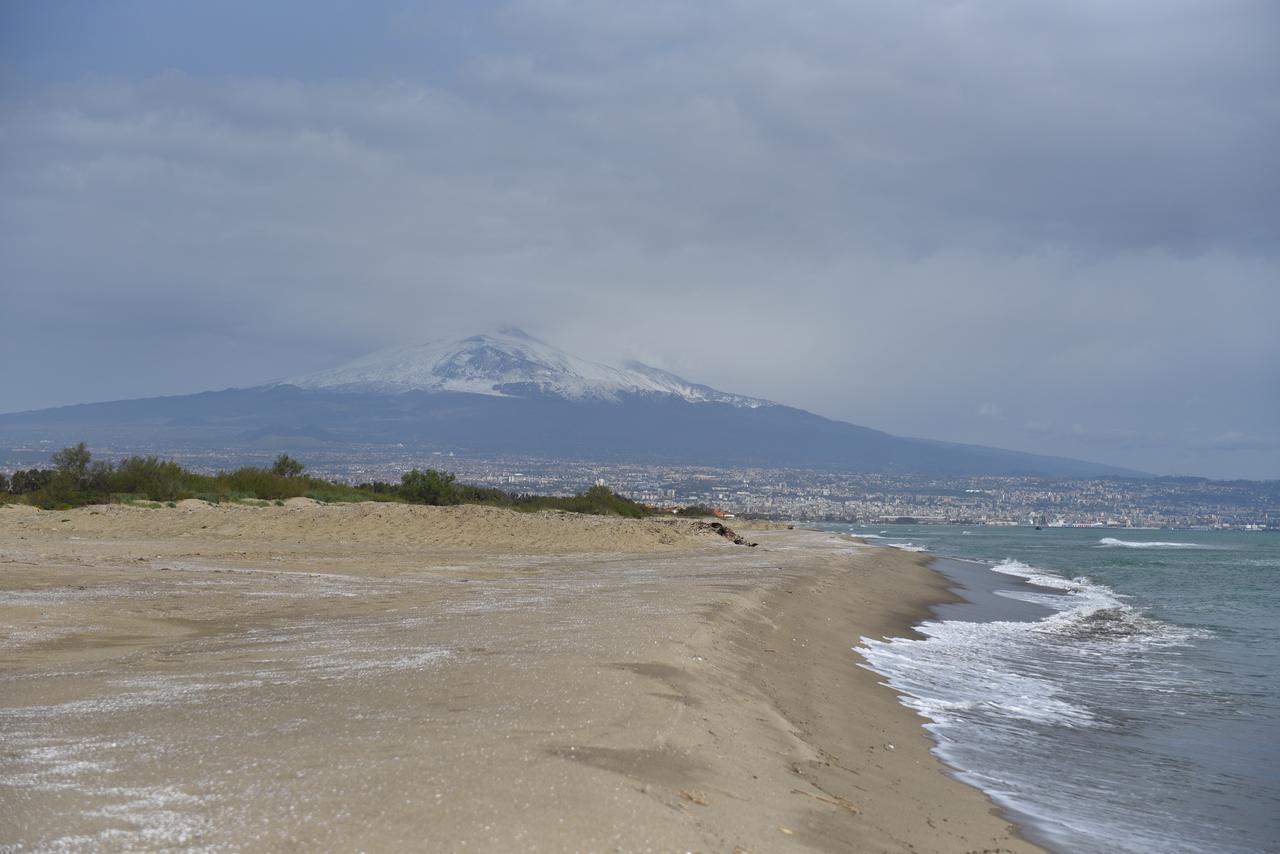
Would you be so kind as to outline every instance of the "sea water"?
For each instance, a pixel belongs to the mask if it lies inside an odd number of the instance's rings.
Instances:
[[[935,562],[974,604],[943,606],[918,627],[921,638],[863,639],[857,651],[926,719],[940,756],[964,780],[986,791],[1031,838],[1059,852],[1280,852],[1280,533],[1248,532],[829,525],[827,529],[869,537],[871,542],[968,560]]]

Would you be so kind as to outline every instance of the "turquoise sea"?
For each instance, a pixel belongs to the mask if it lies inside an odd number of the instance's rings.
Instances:
[[[1033,839],[1055,850],[1067,852],[1280,852],[1280,533],[1250,532],[826,525],[827,530],[867,537],[871,543],[928,551],[971,604],[941,606],[918,630],[922,637],[862,641],[857,650],[926,720],[940,755],[961,778],[987,791]]]

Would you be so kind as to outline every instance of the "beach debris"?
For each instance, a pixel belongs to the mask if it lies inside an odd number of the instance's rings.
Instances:
[[[708,804],[706,796],[703,792],[696,790],[687,790],[681,789],[678,794],[685,800],[698,805],[705,806]]]
[[[701,522],[695,523],[695,529],[701,531],[706,531],[711,532],[730,540],[736,545],[744,545],[750,547],[757,547],[758,543],[752,542],[748,542],[731,529],[720,522]]]

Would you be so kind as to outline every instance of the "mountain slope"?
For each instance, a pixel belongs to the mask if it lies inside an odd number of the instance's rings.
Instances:
[[[13,444],[44,440],[55,446],[78,441],[142,451],[158,449],[350,449],[357,445],[403,446],[410,451],[446,451],[483,456],[513,455],[718,466],[798,467],[944,476],[977,475],[1038,475],[1068,478],[1139,473],[1081,461],[972,446],[898,437],[767,401],[722,392],[634,362],[617,368],[581,360],[514,330],[447,343],[384,351],[342,367],[260,387],[179,396],[90,404],[0,416],[0,441]]]

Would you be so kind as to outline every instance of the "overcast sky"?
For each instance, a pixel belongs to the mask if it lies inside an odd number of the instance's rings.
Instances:
[[[0,411],[249,385],[333,365],[372,349],[517,325],[576,354],[608,361],[635,357],[729,391],[761,396],[891,432],[1067,455],[1165,473],[1280,478],[1280,2],[1233,0],[986,0],[583,2],[576,0],[453,3],[119,2],[0,3]]]

